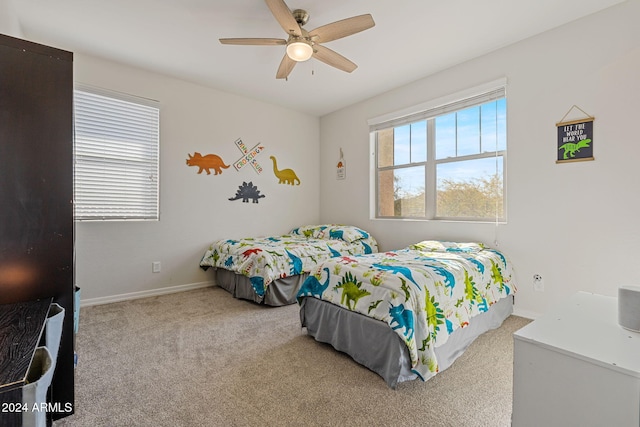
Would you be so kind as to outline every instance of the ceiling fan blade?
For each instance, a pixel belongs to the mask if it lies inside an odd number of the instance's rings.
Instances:
[[[370,14],[365,14],[363,15],[357,16],[334,22],[317,28],[309,32],[309,36],[316,42],[321,43],[332,41],[360,32],[375,26],[375,22]]]
[[[286,40],[282,39],[272,38],[221,38],[219,40],[221,44],[238,45],[286,45]]]
[[[314,52],[313,57],[329,65],[339,69],[346,72],[350,73],[356,69],[357,65],[343,56],[332,50],[323,46],[316,44],[314,47]]]
[[[276,78],[281,79],[287,78],[295,66],[297,62],[289,58],[286,52],[281,62],[277,71]]]
[[[300,27],[293,15],[291,11],[283,0],[264,0],[275,18],[287,34],[292,34],[296,36],[301,36],[302,32]]]

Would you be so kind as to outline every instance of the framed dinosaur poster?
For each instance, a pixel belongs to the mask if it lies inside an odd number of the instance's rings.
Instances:
[[[593,151],[593,125],[594,117],[589,116],[588,118],[569,121],[556,123],[557,129],[557,158],[556,163],[560,163],[580,161],[594,160]]]

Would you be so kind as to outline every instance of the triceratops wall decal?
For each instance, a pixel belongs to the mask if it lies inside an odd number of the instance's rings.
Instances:
[[[211,175],[210,169],[214,169],[214,175],[222,174],[222,169],[227,169],[230,165],[226,165],[222,159],[218,155],[212,154],[208,154],[203,156],[198,152],[194,152],[193,156],[190,154],[188,154],[189,158],[185,160],[188,166],[197,166],[199,169],[197,173],[200,174],[204,171],[206,171],[207,175]]]

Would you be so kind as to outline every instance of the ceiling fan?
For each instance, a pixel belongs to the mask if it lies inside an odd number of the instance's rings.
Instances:
[[[372,16],[368,14],[356,16],[331,23],[317,28],[311,31],[306,31],[303,27],[308,21],[309,15],[306,11],[299,9],[291,11],[283,0],[265,0],[274,17],[288,35],[288,39],[268,38],[223,38],[219,39],[222,44],[239,45],[286,45],[286,52],[280,64],[276,75],[277,79],[287,78],[293,69],[297,62],[305,61],[313,57],[331,66],[350,73],[356,69],[357,65],[343,56],[320,44],[336,40],[369,29],[375,25]]]

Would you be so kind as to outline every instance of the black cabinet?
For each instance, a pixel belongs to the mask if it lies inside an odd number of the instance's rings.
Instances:
[[[46,298],[51,298],[65,309],[65,318],[56,369],[51,387],[51,403],[63,409],[74,402],[73,279],[74,272],[73,173],[73,59],[72,53],[0,34],[0,305]],[[53,413],[53,419],[70,414],[66,412]]]

